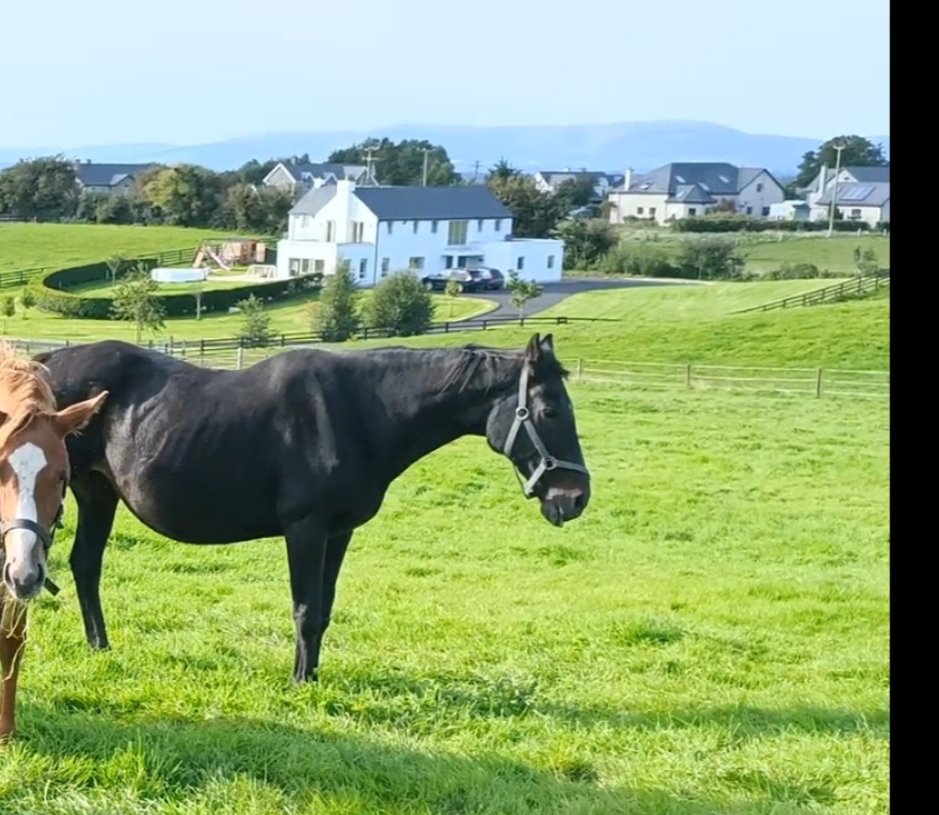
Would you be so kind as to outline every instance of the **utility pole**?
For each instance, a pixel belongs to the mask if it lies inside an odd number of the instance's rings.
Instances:
[[[474,167],[474,173],[473,180],[474,184],[477,182],[480,163],[480,161],[476,159]]]
[[[366,176],[370,182],[374,183],[374,172],[373,163],[378,160],[373,157],[373,155],[375,148],[370,145],[365,149],[366,159]]]
[[[833,233],[834,216],[836,209],[836,200],[838,185],[838,177],[840,170],[841,152],[846,146],[842,144],[833,145],[837,153],[836,158],[836,164],[834,182],[830,206],[828,236],[831,237]]]
[[[421,148],[424,155],[423,164],[422,182],[422,186],[427,186],[428,167],[428,163],[430,148]]]

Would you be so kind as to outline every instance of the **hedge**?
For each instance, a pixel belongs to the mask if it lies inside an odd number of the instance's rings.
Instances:
[[[795,232],[812,232],[827,231],[828,221],[765,220],[745,217],[718,217],[708,216],[697,218],[688,218],[677,220],[671,223],[671,229],[677,232],[737,232],[741,231],[756,232],[772,231]],[[863,221],[835,220],[833,226],[833,231],[844,232],[870,231],[869,223]],[[883,225],[878,224],[878,230]]]
[[[92,319],[112,319],[113,297],[88,297],[69,291],[70,287],[107,279],[109,270],[105,263],[99,262],[55,271],[36,278],[28,284],[27,289],[34,299],[36,307],[43,311],[59,314],[69,318]],[[283,300],[296,297],[318,287],[322,281],[322,276],[316,273],[283,280],[248,284],[234,288],[204,291],[201,295],[202,313],[226,312],[240,301],[252,295],[261,300]],[[196,296],[189,292],[157,295],[167,317],[196,316]],[[151,268],[155,263],[155,259],[135,259]]]

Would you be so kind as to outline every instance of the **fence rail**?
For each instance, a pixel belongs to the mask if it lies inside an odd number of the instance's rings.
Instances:
[[[888,286],[890,281],[890,270],[886,269],[869,275],[865,275],[798,295],[793,295],[775,300],[756,306],[740,309],[735,313],[741,313],[755,311],[765,311],[794,306],[809,306],[824,302],[831,302],[841,300],[847,297],[857,296],[875,291],[882,287]]]

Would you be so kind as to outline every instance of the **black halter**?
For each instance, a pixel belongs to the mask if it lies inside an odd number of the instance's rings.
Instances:
[[[577,463],[555,458],[550,455],[541,439],[533,422],[527,405],[529,371],[527,365],[522,368],[519,384],[518,406],[515,411],[515,417],[504,446],[503,451],[506,456],[511,458],[511,453],[514,447],[520,428],[524,426],[540,459],[536,468],[528,480],[524,484],[516,469],[515,474],[527,499],[532,497],[534,488],[545,472],[560,468],[589,474],[585,467]]]
[[[46,529],[34,521],[24,518],[15,518],[9,521],[0,520],[0,545],[4,542],[8,533],[14,530],[26,530],[34,533],[43,545],[45,555],[47,556],[54,542],[55,531],[63,527],[62,520],[66,485],[63,485],[63,492],[58,511],[52,525],[51,529]],[[47,576],[44,582],[44,587],[54,596],[60,592],[60,588]],[[5,550],[0,549],[0,565],[5,559]]]

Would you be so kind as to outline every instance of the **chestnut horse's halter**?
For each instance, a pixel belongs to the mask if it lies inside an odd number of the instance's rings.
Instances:
[[[63,527],[62,520],[64,512],[64,503],[67,486],[67,482],[63,483],[62,498],[57,513],[50,529],[46,529],[36,522],[25,518],[15,518],[9,521],[0,520],[0,545],[2,545],[8,533],[16,529],[29,531],[35,534],[43,546],[46,558],[54,542],[55,531]],[[47,576],[44,582],[45,588],[54,596],[60,592],[60,588]],[[0,549],[0,564],[5,558],[5,550]]]
[[[527,405],[529,369],[527,364],[523,366],[520,378],[518,404],[515,411],[515,417],[503,448],[504,454],[510,458],[518,436],[519,430],[524,427],[540,459],[538,465],[527,481],[523,483],[516,468],[514,471],[526,497],[531,498],[535,487],[545,473],[559,468],[576,471],[588,475],[588,470],[582,465],[551,456],[539,435],[531,417],[530,411]]]

